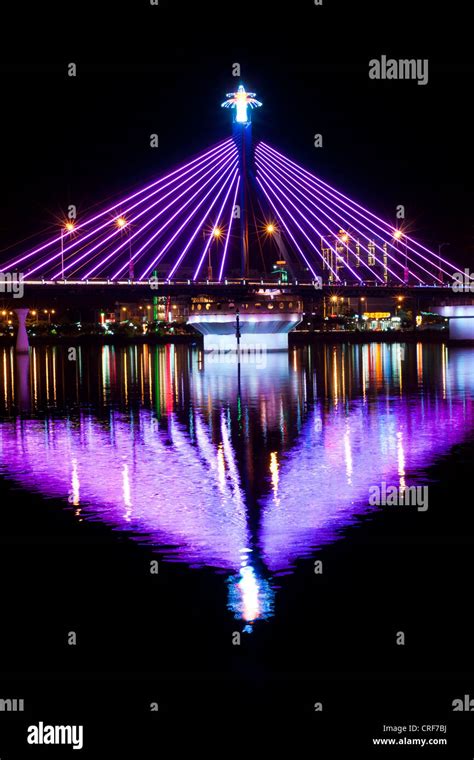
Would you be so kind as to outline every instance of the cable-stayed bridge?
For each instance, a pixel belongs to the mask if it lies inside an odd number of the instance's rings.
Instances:
[[[268,275],[275,260],[286,252],[287,264],[297,279],[308,281],[321,277],[324,283],[367,284],[441,285],[450,280],[459,267],[407,234],[404,229],[384,220],[262,140],[252,145],[250,108],[262,104],[241,86],[236,93],[230,93],[223,105],[234,109],[233,136],[215,145],[163,176],[97,212],[76,220],[68,219],[62,228],[31,249],[9,258],[2,266],[3,271],[21,271],[27,281],[45,280],[49,282],[147,281],[156,271],[163,280],[223,281],[255,274]],[[247,248],[243,262],[236,254],[244,240]]]
[[[408,234],[403,224],[393,225],[262,140],[252,143],[251,110],[263,105],[241,85],[235,93],[229,93],[222,105],[233,110],[233,134],[159,178],[96,212],[66,221],[60,228],[28,250],[18,251],[1,265],[2,271],[21,276],[29,294],[75,294],[89,292],[92,297],[108,298],[125,290],[136,296],[149,286],[164,292],[193,293],[212,286],[214,294],[228,289],[229,297],[236,292],[279,287],[286,292],[302,292],[312,288],[368,292],[373,288],[448,292],[459,267]]]

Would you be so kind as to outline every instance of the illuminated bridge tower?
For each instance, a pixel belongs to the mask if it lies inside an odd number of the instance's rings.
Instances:
[[[224,299],[219,303],[211,296],[208,303],[192,304],[189,322],[204,336],[204,350],[235,351],[239,347],[245,350],[288,350],[288,333],[301,321],[302,303],[298,298],[284,293],[278,288],[264,289],[258,288],[241,297],[238,307],[233,299]],[[241,83],[236,92],[227,94],[222,107],[233,109],[233,137],[238,150],[239,161],[240,193],[239,203],[241,271],[242,278],[248,278],[250,269],[249,226],[250,215],[255,220],[253,204],[257,201],[258,191],[255,175],[252,137],[251,110],[263,104],[255,98],[255,93],[247,92]]]
[[[246,92],[245,87],[241,84],[235,93],[227,93],[226,100],[222,103],[222,107],[232,108],[234,112],[233,121],[233,137],[239,152],[240,196],[240,223],[241,271],[243,277],[248,277],[249,273],[249,206],[250,184],[253,180],[253,159],[251,110],[263,104],[255,98],[256,93]]]

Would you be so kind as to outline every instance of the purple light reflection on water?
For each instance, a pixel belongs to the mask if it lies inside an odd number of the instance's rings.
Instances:
[[[261,550],[266,565],[272,573],[292,567],[296,559],[311,555],[316,548],[337,539],[345,528],[368,509],[417,510],[416,506],[382,507],[368,507],[369,487],[383,483],[400,487],[428,484],[423,472],[434,460],[464,438],[474,421],[474,407],[471,400],[466,405],[461,398],[450,403],[427,399],[421,405],[418,400],[401,397],[369,406],[359,399],[347,408],[339,406],[322,423],[320,410],[312,411],[291,451],[283,455],[282,460],[274,469],[273,492],[262,500]]]
[[[310,556],[319,547],[341,537],[345,528],[371,509],[367,506],[369,486],[385,482],[399,485],[425,482],[424,469],[472,433],[474,418],[474,355],[468,350],[449,350],[444,346],[393,346],[326,347],[320,350],[267,356],[261,365],[242,363],[239,382],[236,365],[229,359],[217,362],[205,359],[200,351],[136,348],[119,351],[103,348],[96,364],[89,362],[90,378],[82,377],[75,413],[67,416],[61,397],[61,363],[68,361],[57,351],[35,352],[29,369],[33,416],[7,416],[0,425],[0,474],[46,497],[67,500],[77,518],[104,522],[116,530],[126,530],[135,541],[155,547],[167,562],[184,562],[193,567],[211,567],[227,575],[230,610],[248,623],[273,614],[273,576],[292,570],[297,559]],[[11,355],[0,356],[0,392],[8,409],[29,384],[20,375],[14,384]],[[85,410],[80,391],[99,372],[97,411]],[[41,392],[53,410],[38,418]],[[111,404],[112,390],[122,401],[122,409]]]
[[[165,551],[168,560],[180,560],[196,566],[208,565],[228,570],[240,567],[240,549],[248,544],[244,503],[238,484],[226,477],[225,452],[208,441],[200,420],[196,419],[197,445],[191,445],[189,436],[173,415],[169,416],[168,430],[164,435],[150,410],[141,410],[138,419],[129,420],[119,411],[112,412],[107,426],[89,414],[83,414],[76,423],[64,419],[20,420],[0,426],[1,472],[13,478],[26,488],[53,497],[69,500],[73,504],[77,516],[103,521],[115,528],[132,532],[138,540],[158,546],[176,545],[176,550]]]

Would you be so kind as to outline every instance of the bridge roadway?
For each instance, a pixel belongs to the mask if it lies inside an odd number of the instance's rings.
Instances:
[[[447,304],[474,303],[474,294],[454,293],[451,285],[437,286],[378,285],[340,284],[324,284],[294,281],[282,284],[268,279],[228,280],[223,282],[180,280],[151,282],[117,281],[23,281],[24,292],[22,297],[14,297],[14,293],[0,291],[0,302],[5,307],[39,308],[46,307],[52,308],[77,307],[102,308],[113,307],[116,302],[123,303],[151,299],[155,296],[196,297],[200,295],[215,296],[233,299],[254,297],[260,289],[278,289],[283,293],[317,301],[326,296],[336,295],[346,297],[370,297],[403,296],[415,299],[420,308],[435,304]]]

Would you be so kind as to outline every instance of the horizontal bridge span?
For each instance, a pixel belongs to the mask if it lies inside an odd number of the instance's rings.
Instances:
[[[105,292],[133,294],[142,297],[146,294],[157,295],[165,293],[190,293],[201,292],[204,288],[207,292],[226,294],[233,292],[246,293],[255,293],[262,289],[267,290],[277,290],[281,292],[307,294],[315,291],[324,294],[342,294],[346,295],[431,293],[446,297],[457,296],[451,284],[439,285],[409,285],[391,284],[381,285],[353,284],[320,284],[313,282],[302,282],[296,281],[283,283],[262,279],[235,279],[222,282],[185,280],[141,281],[64,281],[30,280],[24,279],[23,284],[25,292],[34,293],[46,292],[66,295],[70,293],[79,292],[84,293]],[[0,290],[0,298],[14,297],[6,287]],[[467,294],[459,294],[465,298]]]
[[[388,285],[380,286],[346,285],[325,285],[319,288],[313,283],[290,283],[278,286],[274,282],[257,280],[242,281],[238,280],[225,283],[184,281],[160,282],[153,289],[148,282],[50,282],[24,281],[22,297],[12,292],[0,291],[0,304],[5,308],[63,308],[72,307],[107,308],[121,302],[150,301],[155,297],[188,298],[204,297],[231,300],[255,298],[266,293],[283,294],[296,297],[316,303],[326,297],[336,296],[347,298],[379,298],[401,296],[425,304],[445,305],[474,303],[474,298],[461,293],[453,293],[451,286],[406,286]]]

